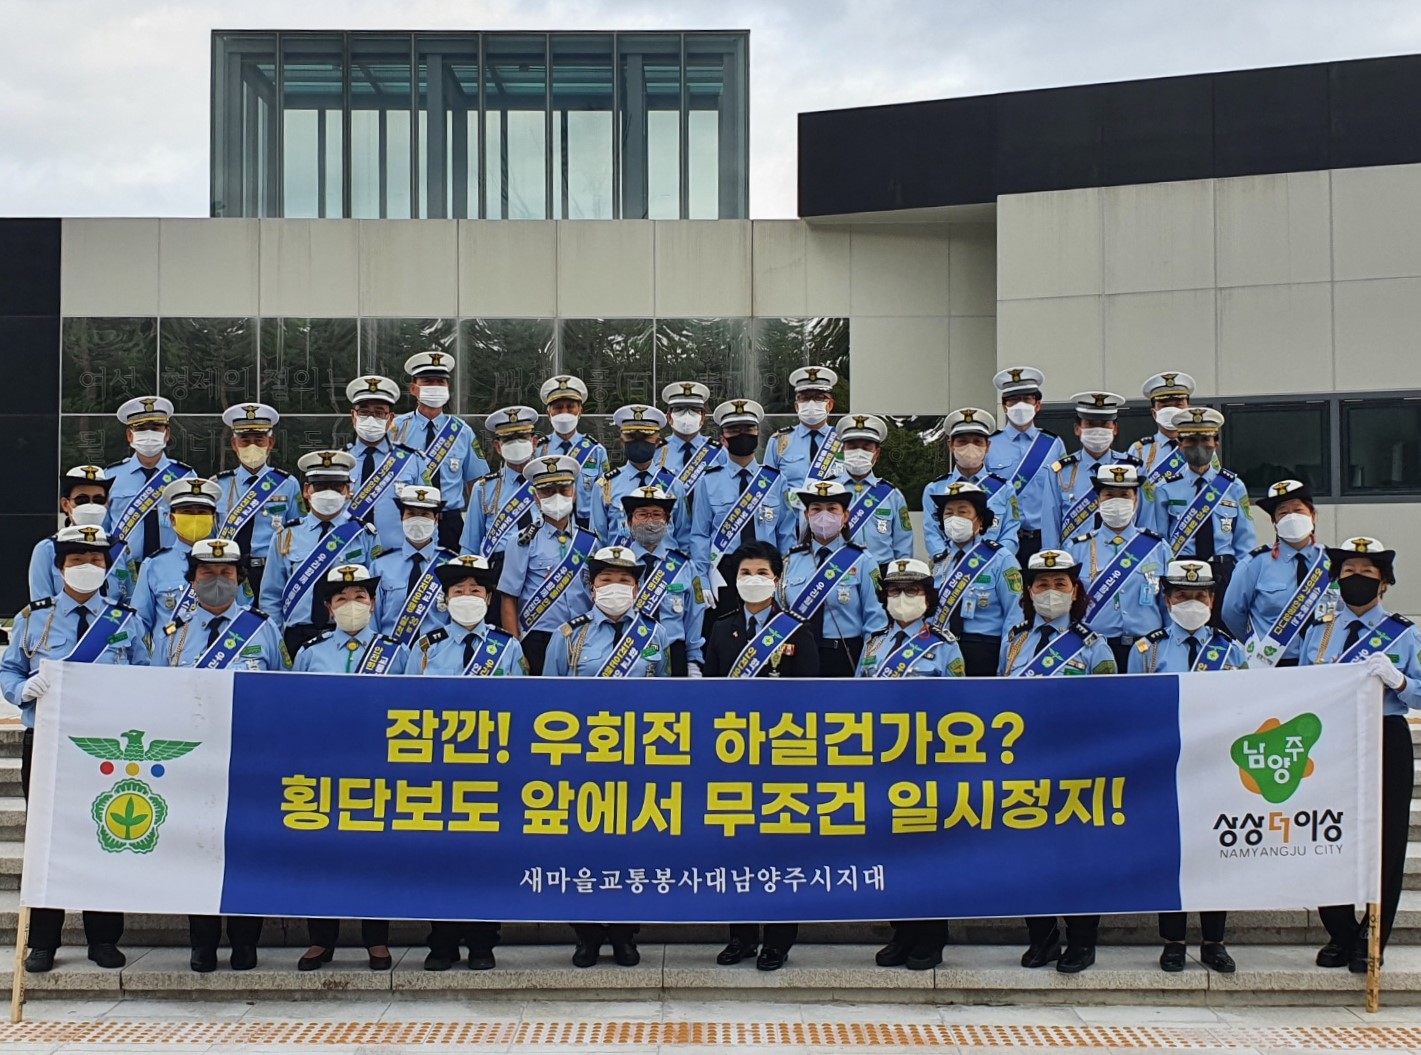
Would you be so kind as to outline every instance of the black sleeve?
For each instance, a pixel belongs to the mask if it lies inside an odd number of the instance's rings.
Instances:
[[[725,635],[719,622],[713,624],[704,652],[702,667],[702,673],[704,677],[725,677],[726,667],[722,654]]]
[[[792,636],[796,646],[795,658],[796,662],[793,677],[818,677],[820,672],[819,651],[819,642],[811,626],[806,623],[797,627]]]

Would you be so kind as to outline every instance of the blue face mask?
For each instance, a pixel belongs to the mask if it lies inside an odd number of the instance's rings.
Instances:
[[[655,454],[656,444],[646,440],[635,440],[624,443],[624,451],[629,462],[636,464],[643,464],[649,462]]]

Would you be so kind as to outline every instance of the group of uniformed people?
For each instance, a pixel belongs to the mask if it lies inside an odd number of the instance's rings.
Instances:
[[[711,408],[708,386],[690,380],[665,386],[662,408],[636,402],[614,412],[622,463],[578,427],[589,390],[577,376],[557,375],[540,386],[541,406],[499,407],[484,422],[501,467],[491,473],[472,425],[445,413],[455,359],[428,351],[404,363],[416,409],[396,415],[402,388],[388,377],[358,376],[346,388],[357,440],[346,449],[313,451],[297,460],[298,479],[271,464],[278,411],[260,402],[234,405],[223,416],[239,466],[209,479],[166,455],[172,403],[160,397],[133,398],[118,409],[133,455],[109,467],[75,466],[60,479],[62,530],[36,544],[30,566],[31,602],[17,617],[0,668],[0,690],[23,714],[26,794],[35,714],[48,688],[40,660],[383,675],[626,677],[1051,677],[1361,662],[1384,684],[1382,939],[1387,941],[1402,887],[1413,773],[1406,710],[1421,704],[1421,636],[1383,603],[1394,577],[1394,551],[1363,535],[1329,546],[1317,538],[1313,495],[1296,479],[1273,482],[1260,502],[1277,538],[1258,547],[1245,483],[1220,463],[1221,412],[1190,403],[1194,379],[1174,370],[1144,383],[1158,430],[1120,451],[1119,394],[1088,391],[1075,396],[1077,452],[1035,425],[1045,379],[1039,369],[1009,368],[994,377],[1006,423],[983,408],[961,407],[945,419],[953,469],[923,489],[922,561],[903,493],[875,472],[888,429],[879,416],[846,414],[833,423],[835,371],[807,366],[790,374],[798,423],[762,440],[765,410],[753,399],[730,398]],[[1099,917],[1030,918],[1023,966],[1078,972],[1094,963]],[[426,970],[448,970],[467,946],[469,968],[493,968],[497,922],[432,922]],[[782,967],[796,938],[795,924],[736,925],[717,963]],[[947,920],[900,921],[877,963],[925,970],[941,963]],[[1365,928],[1350,905],[1321,910],[1330,937],[1318,965],[1365,970]],[[634,926],[577,923],[574,964],[592,967],[607,944],[617,964],[638,963]],[[122,915],[84,913],[90,960],[121,967]],[[52,968],[64,914],[40,908],[32,916],[28,970]],[[192,970],[215,970],[222,920],[191,919]],[[339,921],[313,918],[300,970],[320,969],[337,946]],[[1201,962],[1232,973],[1222,912],[1203,913]],[[254,967],[261,919],[227,920],[233,969]],[[1161,915],[1162,970],[1185,968],[1184,914]],[[387,921],[360,923],[371,969],[390,968]]]

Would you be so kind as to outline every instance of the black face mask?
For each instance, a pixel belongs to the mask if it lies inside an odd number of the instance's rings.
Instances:
[[[742,457],[753,455],[758,447],[758,435],[741,434],[725,438],[724,447],[731,456]]]
[[[650,461],[655,453],[656,445],[650,441],[642,440],[635,440],[624,443],[624,451],[628,461],[632,463],[645,463]]]
[[[1365,607],[1377,598],[1382,584],[1381,580],[1358,574],[1352,574],[1339,579],[1339,589],[1342,600],[1351,607]]]

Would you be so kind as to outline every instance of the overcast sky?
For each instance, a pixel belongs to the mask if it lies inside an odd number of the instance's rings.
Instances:
[[[1421,3],[1413,0],[860,0],[545,2],[496,0],[0,0],[0,215],[207,215],[210,30],[216,28],[551,29],[749,29],[751,33],[751,214],[756,217],[795,216],[796,116],[797,112],[1090,82],[1421,51]]]

